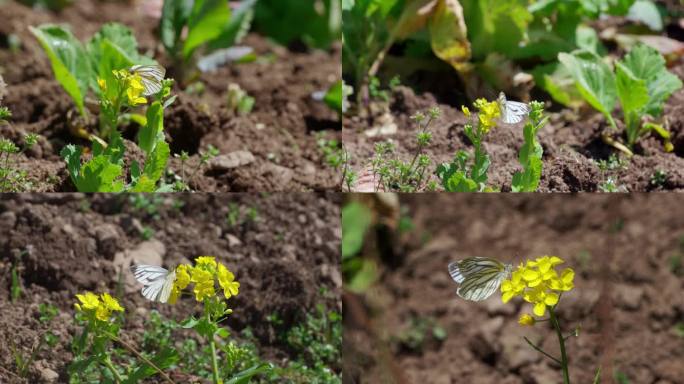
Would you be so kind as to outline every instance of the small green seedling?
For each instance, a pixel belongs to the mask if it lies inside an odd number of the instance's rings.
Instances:
[[[20,170],[15,168],[15,161],[18,156],[33,147],[37,143],[38,135],[30,133],[24,137],[24,144],[21,149],[10,140],[4,138],[0,138],[0,193],[5,192],[19,192],[28,189],[27,171]],[[6,106],[0,106],[0,124],[9,124],[8,120],[11,116],[11,112]],[[6,85],[0,75],[0,103],[6,92]]]
[[[653,48],[643,45],[637,45],[622,60],[615,62],[615,73],[597,54],[582,49],[571,53],[559,53],[558,59],[570,73],[580,94],[588,104],[604,115],[612,128],[617,132],[617,125],[612,113],[618,101],[620,102],[625,128],[626,147],[605,134],[603,140],[631,156],[634,145],[640,138],[653,131],[665,140],[665,149],[671,151],[670,135],[663,125],[648,120],[656,119],[662,114],[664,105],[670,95],[682,87],[682,82],[678,77],[667,70],[663,56]]]
[[[252,97],[250,97],[238,84],[232,83],[228,85],[227,98],[227,107],[230,112],[236,115],[243,116],[247,115],[251,112],[253,108],[256,100]]]
[[[187,151],[182,151],[181,154],[174,154],[174,157],[179,158],[181,162],[181,172],[180,179],[175,183],[174,188],[175,191],[191,191],[190,184],[195,178],[199,171],[208,164],[210,160],[214,158],[220,154],[219,150],[210,144],[205,151],[200,151],[200,157],[197,163],[193,168],[189,176],[186,175],[186,171],[188,160],[191,158]]]
[[[651,175],[650,184],[653,186],[658,188],[662,188],[664,187],[666,182],[667,182],[668,176],[666,172],[662,170],[656,170],[652,176]]]

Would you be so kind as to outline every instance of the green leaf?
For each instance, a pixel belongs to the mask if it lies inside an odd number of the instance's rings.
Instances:
[[[548,93],[556,101],[568,107],[577,108],[583,104],[583,100],[575,84],[574,79],[566,67],[557,63],[551,63],[549,64],[541,65],[534,68],[531,72],[537,85]]]
[[[367,290],[377,279],[379,274],[377,265],[374,260],[366,258],[356,258],[352,259],[347,259],[346,266],[354,265],[354,272],[348,279],[346,283],[346,288],[351,291],[357,293],[361,293]]]
[[[329,107],[334,110],[341,114],[342,113],[343,87],[343,82],[340,80],[331,86],[325,95],[323,99],[326,104]]]
[[[79,192],[119,192],[123,190],[123,182],[119,179],[122,175],[122,166],[109,162],[109,156],[101,155],[92,158],[81,167],[80,174],[75,183]]]
[[[227,384],[246,384],[250,383],[250,379],[254,376],[258,374],[265,374],[270,372],[273,368],[270,364],[266,363],[261,363],[263,364],[258,364],[252,367],[238,373],[229,380],[224,383]]]
[[[593,384],[600,384],[601,380],[601,367],[599,367],[596,372],[595,378],[594,379]]]
[[[256,4],[256,0],[242,0],[239,4],[232,12],[229,22],[223,29],[219,36],[211,41],[208,46],[208,50],[212,51],[223,48],[231,47],[235,44],[240,42],[249,31],[254,17],[254,5]]]
[[[648,103],[649,99],[648,89],[645,80],[640,79],[635,76],[630,69],[620,62],[616,62],[616,81],[618,97],[622,106],[624,115],[626,115],[632,112],[636,112],[640,110]]]
[[[644,107],[644,113],[656,117],[660,116],[665,102],[670,96],[674,92],[682,87],[682,82],[678,77],[667,70],[664,59],[661,54],[654,49],[642,44],[633,48],[624,58],[621,62],[636,78],[644,80],[648,89],[649,100]]]
[[[468,20],[468,39],[471,43],[472,55],[476,60],[482,59],[492,52],[499,52],[513,58],[519,48],[520,43],[524,38],[529,24],[532,20],[532,16],[527,9],[528,0],[461,0],[460,3],[463,7],[465,20]]]
[[[230,9],[226,0],[196,0],[189,16],[187,24],[188,28],[188,34],[184,44],[182,52],[183,56],[187,61],[196,48],[218,37],[229,22],[231,14]]]
[[[160,31],[160,37],[163,44],[166,49],[172,56],[176,56],[180,46],[181,36],[183,28],[186,24],[192,10],[193,0],[164,0],[162,10],[162,14],[159,27]]]
[[[164,141],[159,141],[152,152],[146,157],[143,172],[138,181],[132,188],[132,192],[154,192],[156,189],[156,184],[164,173],[170,152],[169,145]]]
[[[67,165],[67,169],[73,182],[75,183],[79,176],[81,165],[82,148],[72,144],[64,146],[59,155],[66,160]]]
[[[365,235],[370,226],[372,221],[372,217],[367,207],[357,202],[353,202],[346,205],[342,210],[342,256],[343,260],[353,256],[360,252],[364,241]]]
[[[558,55],[558,59],[570,73],[576,82],[576,86],[583,98],[593,107],[612,120],[611,113],[615,106],[617,95],[615,77],[608,65],[601,61],[599,57],[587,51],[576,51],[571,54],[561,53]]]
[[[148,155],[154,150],[158,141],[164,139],[163,132],[163,107],[159,101],[155,101],[148,107],[146,115],[146,125],[139,130],[137,139],[139,147]]]
[[[458,70],[464,70],[464,66],[469,60],[471,55],[470,46],[467,36],[467,30],[462,8],[459,2],[455,0],[439,0],[428,22],[432,49],[436,56],[448,63]]]
[[[30,31],[38,40],[48,56],[56,79],[62,86],[73,100],[79,111],[82,116],[87,115],[84,105],[84,99],[87,92],[90,80],[93,76],[84,47],[72,34],[69,30],[60,26],[47,24],[49,25],[42,25],[36,28],[29,26]]]

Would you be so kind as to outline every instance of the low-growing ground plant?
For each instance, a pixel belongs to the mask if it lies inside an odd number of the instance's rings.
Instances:
[[[610,135],[604,134],[604,141],[631,156],[633,148],[640,138],[652,132],[658,134],[665,142],[665,149],[668,153],[673,150],[669,133],[662,122],[657,120],[662,114],[664,105],[670,95],[682,87],[682,82],[678,77],[667,70],[663,56],[655,49],[642,44],[635,47],[622,59],[614,63],[614,70],[595,53],[584,50],[558,54],[559,60],[570,73],[580,94],[588,104],[603,114],[615,133],[618,129],[613,112],[619,100],[622,112],[622,120],[625,126],[625,145],[614,139]]]
[[[432,139],[432,134],[429,129],[431,123],[440,116],[441,112],[438,107],[434,107],[425,114],[420,111],[411,117],[419,127],[416,136],[417,143],[415,153],[410,161],[404,161],[394,158],[394,144],[390,142],[377,143],[375,147],[375,156],[371,162],[373,178],[379,190],[390,191],[412,192],[436,189],[436,184],[429,179],[432,173],[433,160],[423,151],[429,146]]]
[[[255,103],[255,99],[247,94],[239,85],[235,83],[228,84],[227,99],[227,106],[228,110],[235,115],[243,116],[247,115],[251,112],[253,108]]]
[[[173,189],[176,191],[190,191],[191,189],[190,185],[195,179],[200,170],[208,164],[210,160],[214,158],[220,154],[219,150],[212,145],[208,145],[207,149],[199,153],[200,156],[197,162],[191,169],[190,173],[188,174],[187,169],[189,166],[188,162],[190,158],[189,152],[183,151],[179,154],[174,154],[175,157],[181,160],[181,175],[175,175],[175,180],[173,183]]]

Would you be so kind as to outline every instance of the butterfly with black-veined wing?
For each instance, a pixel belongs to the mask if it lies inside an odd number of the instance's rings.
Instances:
[[[152,64],[148,65],[134,65],[129,70],[131,73],[138,74],[141,78],[144,89],[143,94],[146,96],[150,96],[159,93],[162,89],[162,81],[165,75],[165,68],[156,64]]]
[[[453,262],[448,265],[449,273],[454,281],[459,284],[456,294],[465,300],[476,301],[481,301],[486,299],[496,291],[504,280],[508,278],[512,272],[513,266],[509,264],[505,264],[494,259],[482,257],[473,257]]]
[[[520,122],[528,115],[531,110],[530,106],[528,104],[520,102],[507,100],[505,94],[501,91],[498,98],[501,114],[501,121],[507,124],[516,124]]]
[[[144,285],[142,292],[143,296],[149,300],[158,302],[165,303],[169,300],[176,277],[175,269],[171,271],[159,266],[147,265],[132,265],[130,269],[137,281]]]

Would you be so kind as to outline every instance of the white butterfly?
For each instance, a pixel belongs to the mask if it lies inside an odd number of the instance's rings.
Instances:
[[[176,276],[175,270],[169,271],[166,269],[158,266],[146,265],[133,265],[129,268],[138,281],[144,285],[142,292],[143,296],[149,300],[166,303],[169,299]]]
[[[459,284],[457,291],[457,295],[464,299],[474,301],[481,301],[486,299],[494,293],[499,287],[503,281],[509,277],[513,269],[512,265],[502,263],[494,259],[482,257],[473,257],[450,263],[448,267],[449,272],[454,281]]]
[[[498,99],[499,104],[501,112],[501,119],[504,123],[511,124],[516,124],[522,121],[524,117],[528,115],[531,109],[529,105],[525,103],[507,100],[504,93],[500,92]]]
[[[143,85],[145,89],[143,93],[146,96],[150,96],[159,93],[162,88],[162,81],[165,75],[165,68],[159,65],[152,64],[150,65],[135,65],[130,68],[129,72],[137,74],[141,77]]]

